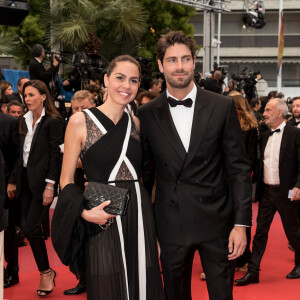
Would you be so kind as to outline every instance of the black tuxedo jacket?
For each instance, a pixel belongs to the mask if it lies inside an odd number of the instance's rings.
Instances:
[[[19,156],[19,135],[18,122],[17,118],[7,114],[0,113],[0,132],[3,156],[5,164],[5,171],[6,183],[16,183],[16,172],[17,164]]]
[[[155,203],[155,215],[159,240],[168,244],[183,245],[189,245],[221,237],[228,239],[228,235],[234,224],[251,225],[251,188],[250,167],[242,140],[240,126],[232,99],[197,88],[197,94],[189,150],[187,154],[177,132],[171,116],[165,92],[155,99],[139,108],[138,114],[141,124],[141,132],[144,154],[144,168],[143,177],[146,188],[151,177],[149,170],[154,157],[157,185]]]
[[[6,196],[6,188],[4,171],[5,165],[1,149],[0,150],[0,232],[6,228],[8,224],[8,220],[7,209],[6,211],[4,207]]]
[[[63,144],[63,130],[62,121],[59,119],[52,118],[46,115],[42,119],[40,123],[38,124],[32,140],[30,151],[27,164],[27,175],[30,188],[34,198],[42,198],[46,182],[45,179],[55,180],[57,186],[59,181],[61,162],[61,157],[59,145]],[[20,193],[23,163],[23,149],[26,133],[28,131],[24,116],[21,121],[21,127],[24,134],[20,134],[20,157],[18,165],[17,192],[17,197]]]
[[[201,87],[204,87],[205,91],[206,90],[220,94],[221,94],[222,90],[221,84],[214,79],[212,78],[208,78],[206,79],[201,79],[200,84]]]
[[[29,67],[29,73],[31,80],[40,80],[44,82],[47,86],[49,89],[49,83],[52,79],[54,75],[58,72],[59,67],[57,66],[53,66],[53,65],[48,69],[46,70],[42,63],[40,63],[35,59],[34,59],[30,62]]]
[[[300,188],[300,129],[290,126],[285,126],[283,133],[280,149],[279,160],[279,166],[280,188],[281,196],[289,202],[291,201],[288,198],[288,191],[293,188],[296,187]],[[263,163],[265,150],[269,137],[269,132],[265,132],[261,137],[260,151],[261,155],[259,163],[258,172],[258,180],[256,194],[256,198],[258,201],[261,199],[264,185],[263,178],[264,180],[264,165]]]
[[[287,122],[287,125],[292,126],[296,126],[296,120],[297,119],[293,118]]]
[[[18,91],[16,92],[15,92],[12,94],[16,96],[18,101],[22,104],[25,105],[25,103],[23,102],[21,97]]]

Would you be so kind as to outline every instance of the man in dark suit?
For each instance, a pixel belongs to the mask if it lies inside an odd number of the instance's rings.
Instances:
[[[266,247],[269,231],[274,215],[277,210],[280,215],[286,235],[290,244],[295,249],[295,267],[287,276],[288,279],[300,278],[300,224],[297,218],[297,202],[300,198],[300,130],[291,126],[286,126],[285,120],[288,110],[285,100],[276,98],[269,101],[266,106],[264,114],[266,124],[271,127],[271,131],[264,133],[261,137],[261,156],[259,164],[256,198],[259,202],[256,233],[253,240],[252,254],[251,259],[248,265],[248,271],[243,278],[236,280],[237,285],[245,285],[259,282],[259,277],[260,263]]]
[[[292,108],[292,110],[293,118],[287,122],[287,125],[296,126],[294,127],[300,128],[300,97],[298,97],[293,99]]]
[[[293,126],[299,128],[300,130],[300,97],[293,98],[292,109],[293,118],[287,122],[287,125]],[[298,205],[298,219],[300,223],[300,205]]]
[[[244,252],[246,244],[246,226],[251,226],[251,185],[250,170],[241,136],[240,126],[232,99],[213,93],[204,91],[193,83],[195,60],[195,41],[181,32],[171,32],[159,40],[157,48],[159,69],[165,76],[167,88],[159,97],[144,105],[138,111],[141,124],[141,135],[144,152],[144,169],[143,178],[146,187],[151,190],[151,167],[154,161],[157,182],[155,204],[155,213],[158,238],[161,249],[161,259],[167,300],[191,300],[191,275],[194,253],[199,250],[204,271],[207,277],[207,285],[211,300],[232,300],[234,260]]]
[[[4,252],[7,265],[5,270],[4,283],[4,287],[9,287],[19,282],[18,272],[19,268],[18,263],[18,253],[17,240],[15,226],[15,219],[16,211],[20,209],[16,197],[15,199],[16,191],[16,169],[19,156],[19,146],[18,123],[16,118],[7,114],[0,113],[0,132],[2,147],[2,151],[5,164],[5,180],[6,184],[5,189],[7,191],[5,199],[5,208],[8,209],[8,226],[5,230],[4,235]]]
[[[5,210],[4,205],[5,200],[6,196],[5,183],[5,178],[4,173],[5,165],[2,154],[1,147],[1,137],[0,140],[0,265],[2,269],[3,261],[3,257],[4,255],[3,250],[4,238],[4,234],[3,230],[7,227],[8,223],[7,211]],[[1,270],[0,277],[0,299],[3,299],[3,273]]]
[[[59,68],[59,62],[54,55],[53,58],[52,65],[46,70],[42,62],[45,56],[45,51],[42,45],[38,44],[37,44],[35,45],[34,45],[32,50],[34,57],[34,59],[30,62],[29,67],[29,73],[31,80],[35,79],[43,81],[49,89],[49,84],[51,80],[53,80]]]
[[[18,101],[25,106],[25,104],[22,93],[23,93],[23,86],[28,80],[29,82],[29,78],[25,77],[20,77],[17,82],[17,87],[18,91],[13,93],[13,94],[17,96]]]
[[[8,223],[8,219],[7,212],[4,207],[6,195],[5,182],[5,174],[4,176],[5,165],[2,153],[1,142],[1,138],[0,140],[0,232],[1,232],[7,227]],[[2,244],[0,248],[0,250],[1,252],[3,248],[3,241],[2,242],[1,240]],[[0,256],[3,255],[2,252],[0,254]],[[1,282],[0,282],[1,285],[3,283]]]
[[[201,79],[200,84],[200,86],[209,91],[220,94],[222,93],[222,89],[221,82],[223,76],[221,71],[217,70],[216,70],[211,78]]]

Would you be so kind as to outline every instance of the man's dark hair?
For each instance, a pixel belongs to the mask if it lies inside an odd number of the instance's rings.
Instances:
[[[0,102],[2,103],[6,103],[7,104],[12,101],[15,100],[19,101],[18,100],[18,97],[16,95],[12,94],[10,95],[3,95],[3,97],[2,97]]]
[[[98,89],[97,85],[93,84],[87,84],[84,89],[90,92],[91,93],[99,93],[99,87]]]
[[[157,85],[155,86],[159,85],[160,81],[161,80],[155,79],[154,79],[151,81],[150,88],[154,86],[152,85]]]
[[[267,99],[275,98],[277,94],[277,91],[273,90],[275,91],[271,91],[269,92],[267,97],[269,98]]]
[[[32,49],[33,55],[35,57],[40,57],[41,55],[44,50],[43,46],[39,44],[35,44]]]
[[[196,50],[196,43],[194,39],[188,36],[181,31],[172,31],[167,34],[161,37],[158,42],[157,47],[157,54],[158,58],[162,63],[166,51],[169,47],[174,45],[176,43],[185,45],[190,49],[192,57],[194,58]]]
[[[18,101],[17,100],[14,100],[10,101],[7,105],[7,110],[9,113],[11,106],[18,106],[22,108],[23,111],[24,109],[24,105]]]
[[[20,77],[17,82],[17,85],[20,86],[21,85],[21,81],[24,79],[30,79],[27,77]]]
[[[250,106],[253,108],[257,105],[259,104],[259,99],[257,98],[252,98],[250,102]]]
[[[141,100],[142,102],[143,97],[147,97],[148,98],[151,100],[159,96],[159,94],[155,92],[151,91],[142,91],[138,93],[136,97],[136,100],[139,106],[141,105]]]
[[[300,96],[295,96],[297,97],[293,97],[292,101],[293,99],[293,101],[298,100],[300,99]]]

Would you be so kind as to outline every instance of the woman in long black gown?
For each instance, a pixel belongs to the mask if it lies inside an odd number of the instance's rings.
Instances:
[[[152,214],[151,202],[143,186],[139,181],[142,155],[139,132],[139,121],[126,112],[126,105],[132,101],[136,95],[139,85],[140,67],[137,61],[128,55],[124,55],[114,59],[109,66],[105,80],[105,84],[108,88],[108,99],[102,106],[86,110],[71,117],[66,131],[65,142],[65,150],[61,178],[62,195],[65,196],[74,183],[74,174],[78,158],[81,157],[84,170],[88,181],[95,181],[104,183],[111,182],[118,186],[131,189],[131,196],[126,215],[117,217],[106,213],[103,208],[110,203],[105,202],[101,205],[90,210],[79,208],[78,217],[83,219],[89,224],[93,223],[99,225],[110,224],[109,220],[113,220],[112,224],[106,229],[97,234],[89,236],[87,250],[87,291],[88,299],[123,300],[159,300],[164,298],[158,260],[155,227]],[[63,209],[61,203],[55,216],[56,220]],[[73,205],[78,207],[78,201]]]

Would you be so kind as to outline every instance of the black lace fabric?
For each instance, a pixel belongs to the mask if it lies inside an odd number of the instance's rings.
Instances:
[[[123,161],[121,165],[117,175],[116,177],[116,181],[121,180],[134,180],[134,179],[127,166],[125,162]]]
[[[89,115],[85,112],[83,112],[85,116],[86,120],[87,134],[85,143],[83,148],[81,152],[81,156],[83,156],[91,146],[101,138],[104,134],[94,122]]]
[[[140,134],[137,128],[136,127],[135,123],[132,117],[130,115],[132,122],[131,131],[130,135],[139,142],[141,142]]]

